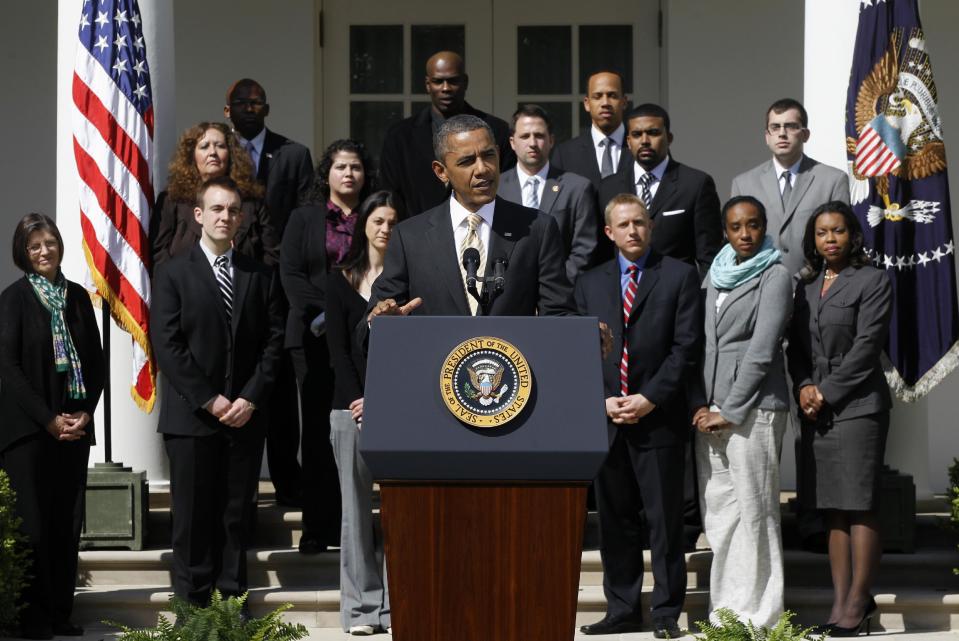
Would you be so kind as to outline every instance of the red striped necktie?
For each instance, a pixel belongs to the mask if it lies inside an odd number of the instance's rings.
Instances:
[[[636,265],[629,265],[627,271],[629,277],[623,295],[623,348],[620,369],[621,396],[628,396],[628,370],[629,358],[627,332],[627,328],[630,315],[634,304],[638,286],[637,281],[638,269]]]

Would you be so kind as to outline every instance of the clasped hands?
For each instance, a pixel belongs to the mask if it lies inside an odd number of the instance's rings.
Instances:
[[[62,413],[56,416],[46,427],[47,431],[56,439],[62,441],[73,441],[81,439],[85,436],[85,426],[90,423],[91,418],[89,414],[85,412],[80,411],[71,413]]]
[[[729,421],[722,417],[719,412],[710,411],[708,407],[702,406],[695,411],[692,421],[692,425],[699,431],[703,433],[709,433],[728,428],[732,425]]]
[[[609,397],[605,400],[606,412],[607,416],[611,419],[614,424],[635,424],[642,418],[654,410],[657,406],[641,394],[631,394],[633,395]]]
[[[214,416],[222,423],[228,426],[236,428],[241,428],[249,421],[252,416],[254,409],[253,403],[239,396],[235,401],[231,401],[222,395],[218,395],[207,405],[207,411]]]
[[[815,420],[824,405],[824,398],[816,385],[809,384],[802,387],[799,394],[799,406],[803,416],[809,420]]]

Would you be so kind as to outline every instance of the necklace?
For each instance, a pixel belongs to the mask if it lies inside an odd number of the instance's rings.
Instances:
[[[839,274],[835,272],[831,272],[828,268],[825,272],[824,276],[824,280],[830,281],[838,277]]]

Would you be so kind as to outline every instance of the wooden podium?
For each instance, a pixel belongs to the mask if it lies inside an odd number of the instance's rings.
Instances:
[[[410,317],[377,319],[371,336],[361,453],[381,487],[381,519],[383,524],[394,638],[399,641],[560,641],[574,636],[587,486],[604,459],[608,449],[596,319],[587,318]],[[449,412],[441,387],[441,372],[452,349],[474,337],[495,337],[516,347],[528,361],[533,387],[527,406],[504,426],[485,428],[469,426]]]

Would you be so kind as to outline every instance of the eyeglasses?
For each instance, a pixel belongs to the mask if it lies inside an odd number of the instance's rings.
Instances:
[[[788,133],[793,134],[797,133],[804,129],[803,125],[798,122],[789,122],[785,123],[772,123],[767,126],[766,131],[772,135],[776,135],[780,133],[784,130]]]
[[[230,104],[231,108],[248,108],[259,109],[265,106],[266,102],[262,99],[239,99],[237,100],[233,100]]]
[[[38,255],[45,249],[52,251],[59,249],[59,244],[54,241],[48,241],[50,242],[32,244],[26,247],[28,254],[33,255]]]

